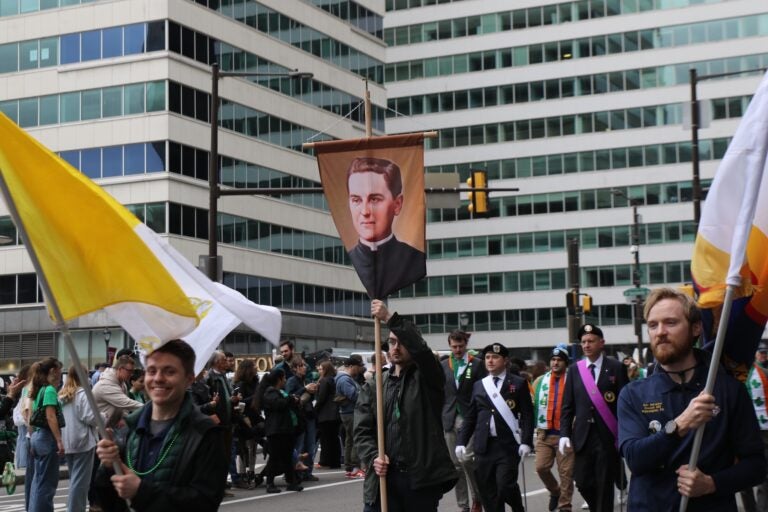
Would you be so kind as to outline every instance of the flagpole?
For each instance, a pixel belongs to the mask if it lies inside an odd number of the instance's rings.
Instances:
[[[11,217],[27,250],[34,268],[35,268],[40,286],[46,298],[55,322],[55,327],[61,331],[71,359],[86,396],[89,405],[94,414],[99,432],[102,438],[108,438],[105,422],[97,407],[88,376],[81,362],[67,325],[63,318],[59,307],[52,292],[34,248],[29,238],[14,201],[11,195],[3,173],[0,169],[0,190],[5,200]],[[113,467],[116,474],[122,476],[123,472],[119,462],[114,462]],[[126,501],[130,509],[130,499]]]
[[[377,432],[378,458],[384,458],[385,452],[383,391],[382,364],[381,320],[375,316],[374,321],[375,346],[375,373]],[[365,130],[367,139],[372,137],[372,109],[370,93],[368,86],[368,79],[365,79],[364,111],[365,113]],[[386,476],[379,476],[380,506],[381,512],[387,512],[388,508],[387,493]],[[377,253],[374,253],[374,276],[378,275],[375,270]]]
[[[716,337],[706,383],[703,393],[712,394],[713,392],[724,344],[725,336],[727,331],[731,308],[737,287],[737,285],[730,284],[727,286]],[[706,423],[697,428],[692,445],[688,468],[691,472],[695,470],[698,462]],[[681,497],[679,512],[686,512],[689,499],[686,495]]]

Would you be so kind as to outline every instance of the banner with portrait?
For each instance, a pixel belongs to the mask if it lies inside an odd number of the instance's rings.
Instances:
[[[424,187],[423,133],[314,143],[321,181],[336,228],[362,283],[372,299],[386,299],[388,295],[423,278],[426,274],[425,235],[426,205]]]

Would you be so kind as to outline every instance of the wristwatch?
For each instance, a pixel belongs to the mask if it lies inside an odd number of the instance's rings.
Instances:
[[[670,420],[665,424],[664,429],[665,434],[669,435],[669,436],[677,434],[679,428],[677,424],[674,419]]]

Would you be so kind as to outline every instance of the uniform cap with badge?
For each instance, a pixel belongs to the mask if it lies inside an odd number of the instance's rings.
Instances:
[[[586,334],[593,334],[603,339],[603,333],[601,329],[597,326],[593,324],[587,323],[580,327],[578,331],[577,336],[579,340]]]
[[[507,347],[498,343],[494,343],[489,345],[484,348],[482,352],[484,357],[488,353],[493,353],[501,356],[502,357],[509,357],[509,352]]]

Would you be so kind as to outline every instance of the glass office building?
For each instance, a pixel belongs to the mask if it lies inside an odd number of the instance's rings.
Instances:
[[[470,220],[466,207],[428,212],[428,279],[401,291],[393,302],[397,309],[414,316],[433,347],[444,348],[447,332],[461,326],[472,332],[471,347],[499,341],[513,347],[520,357],[546,357],[546,349],[568,340],[565,295],[569,287],[566,250],[567,239],[580,239],[580,290],[593,296],[595,306],[587,319],[602,326],[608,343],[628,353],[636,344],[632,309],[622,293],[633,286],[632,211],[627,198],[637,205],[639,216],[639,256],[642,287],[676,286],[691,281],[689,268],[696,228],[693,207],[691,131],[686,106],[690,101],[689,68],[695,68],[699,76],[726,74],[730,76],[699,81],[696,89],[708,121],[699,133],[700,177],[705,192],[762,74],[748,71],[768,67],[768,4],[746,0],[660,0],[497,1],[387,0],[384,34],[388,47],[384,76],[388,96],[387,132],[394,133],[435,129],[440,137],[428,141],[427,173],[459,173],[463,184],[472,168],[487,170],[490,187],[518,187],[520,191],[490,193],[491,218]]]
[[[262,74],[245,78],[228,77],[220,79],[219,142],[220,182],[230,188],[299,188],[320,186],[315,160],[301,145],[305,142],[365,135],[362,102],[367,82],[373,100],[373,131],[382,134],[385,120],[383,2],[209,0],[0,0],[0,110],[108,191],[195,264],[208,252],[208,176],[210,144],[211,64],[219,63],[221,70]],[[224,282],[256,302],[279,307],[283,313],[283,334],[302,350],[313,351],[329,347],[358,348],[370,346],[373,335],[366,295],[349,263],[321,194],[300,193],[277,196],[221,196],[217,228]],[[0,232],[8,241],[0,250],[0,374],[52,353],[69,362],[44,308],[34,271],[5,208],[0,214]],[[103,313],[83,317],[71,324],[81,356],[90,365],[105,358],[105,344],[114,347],[130,346],[122,330]],[[237,353],[262,353],[271,349],[256,333],[238,329],[226,339],[225,347]],[[292,69],[314,74],[312,78],[285,77]]]

